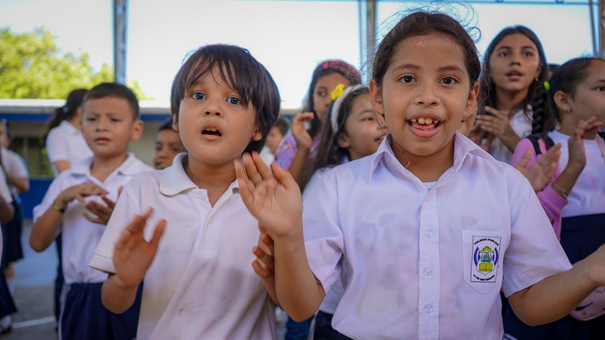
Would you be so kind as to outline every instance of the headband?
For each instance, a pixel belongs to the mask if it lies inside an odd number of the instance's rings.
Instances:
[[[360,72],[351,65],[345,62],[338,60],[328,60],[323,62],[317,66],[313,73],[313,79],[316,79],[318,76],[327,72],[336,72],[341,74],[351,82],[355,82],[356,83],[360,82],[361,77]]]
[[[345,98],[352,92],[356,90],[367,86],[360,84],[356,85],[352,85],[346,88],[343,91],[340,83],[333,91],[333,96],[335,96],[342,90],[342,94],[337,98],[336,98],[332,105],[330,112],[330,123],[334,134],[338,131],[338,113],[341,105]]]

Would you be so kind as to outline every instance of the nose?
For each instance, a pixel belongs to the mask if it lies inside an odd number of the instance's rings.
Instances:
[[[439,84],[435,84],[431,82],[422,82],[418,87],[418,92],[415,98],[415,104],[423,106],[432,106],[437,105],[439,101],[435,88]]]
[[[108,121],[109,119],[105,117],[101,117],[97,120],[97,124],[96,127],[97,131],[103,131],[107,130],[107,127],[109,123]]]
[[[220,100],[209,97],[206,101],[206,104],[204,108],[204,115],[207,116],[213,116],[222,117],[223,115]]]

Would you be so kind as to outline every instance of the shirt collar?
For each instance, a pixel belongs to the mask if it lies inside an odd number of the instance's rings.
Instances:
[[[183,162],[186,161],[188,154],[186,152],[176,155],[171,166],[162,170],[159,170],[159,189],[161,193],[167,196],[173,196],[190,189],[198,189],[197,185],[189,178],[184,169]],[[238,180],[234,180],[229,186],[226,191],[231,191],[234,193],[239,192]]]
[[[141,168],[139,165],[141,162],[130,152],[129,152],[125,161],[116,169],[111,173],[118,173],[126,175],[131,176],[141,173]],[[94,160],[94,156],[91,156],[73,165],[71,169],[72,173],[76,175],[90,175],[90,169],[92,164]]]
[[[409,173],[396,157],[391,147],[392,136],[389,133],[383,140],[378,148],[371,161],[368,181],[371,181],[372,174],[381,166],[386,167],[390,172],[402,174],[403,173]],[[454,163],[450,170],[458,171],[468,156],[469,154],[474,155],[495,161],[491,155],[459,132],[454,135]]]

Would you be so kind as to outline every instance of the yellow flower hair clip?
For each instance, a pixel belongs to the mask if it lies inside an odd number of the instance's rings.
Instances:
[[[332,100],[335,100],[341,96],[344,92],[345,85],[341,83],[342,84],[338,84],[334,89],[331,95]]]

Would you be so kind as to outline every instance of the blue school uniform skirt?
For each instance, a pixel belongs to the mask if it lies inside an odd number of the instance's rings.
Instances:
[[[131,307],[123,313],[119,314],[112,313],[102,305],[101,298],[101,291],[102,283],[76,283],[65,286],[62,299],[64,301],[60,319],[59,330],[63,340],[97,339],[112,340],[128,340],[136,338],[137,329],[140,307],[142,288],[142,283],[139,287],[135,301]]]
[[[589,321],[580,321],[568,315],[557,321],[544,325],[532,327],[525,324],[517,318],[509,305],[504,315],[504,327],[505,333],[519,339],[572,339],[576,340],[591,339],[605,339],[605,314]],[[598,249],[601,245],[605,244],[605,214],[597,214],[563,218],[561,226],[561,244],[569,259],[572,264],[584,259]]]

